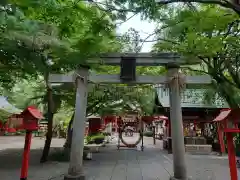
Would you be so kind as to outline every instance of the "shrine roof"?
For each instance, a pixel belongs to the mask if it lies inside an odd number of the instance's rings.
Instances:
[[[209,109],[214,108],[229,108],[228,104],[222,99],[217,95],[216,96],[215,101],[211,104],[205,102],[204,100],[204,96],[207,89],[185,89],[183,93],[182,94],[182,98],[181,107],[185,109],[185,108],[189,109],[190,108],[205,108]],[[156,89],[157,98],[162,107],[166,108],[170,107],[169,98],[169,90],[168,88],[158,87]]]
[[[7,113],[14,114],[18,114],[22,111],[21,110],[17,108],[8,102],[7,98],[3,96],[0,96],[0,109],[7,112]]]
[[[212,121],[216,122],[223,121],[224,120],[230,115],[231,111],[231,109],[229,109],[221,111],[219,115]]]
[[[239,121],[240,115],[239,109],[223,109],[218,115],[218,117],[217,115],[213,121],[214,122],[218,122],[226,120],[230,120]]]
[[[21,113],[22,115],[26,113],[27,112],[28,112],[34,117],[38,119],[44,119],[44,118],[41,112],[34,106],[30,106],[28,107]]]

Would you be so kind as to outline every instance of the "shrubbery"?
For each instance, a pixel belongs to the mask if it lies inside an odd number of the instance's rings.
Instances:
[[[143,135],[147,137],[153,137],[153,132],[151,131],[146,131],[148,132],[144,132]]]
[[[105,136],[101,133],[96,133],[98,134],[93,134],[89,135],[86,137],[87,143],[88,144],[99,144],[103,143],[103,142],[105,138]]]

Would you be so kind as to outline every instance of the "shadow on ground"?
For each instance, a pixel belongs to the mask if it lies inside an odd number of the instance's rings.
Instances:
[[[21,167],[21,163],[22,159],[23,148],[19,149],[8,149],[0,151],[0,169],[19,169]],[[30,162],[30,166],[34,166],[39,165],[39,158],[36,157],[40,157],[42,152],[42,149],[33,149],[32,151],[31,149]]]
[[[42,154],[42,148],[38,148],[40,149],[31,149],[29,163],[29,179],[40,180],[46,180],[54,176],[59,176],[63,174],[61,173],[67,172],[68,163],[66,162],[62,162],[60,163],[55,161],[51,161],[51,160],[45,163],[40,163],[40,158]],[[8,149],[0,151],[0,169],[1,179],[8,180],[18,179],[20,176],[21,167],[22,159],[23,148],[19,149]],[[63,148],[52,148],[51,150],[51,154],[55,151],[59,151]]]
[[[65,154],[63,148],[59,147],[57,148],[51,148],[50,153],[48,160],[48,162],[44,163],[40,163],[40,158],[42,154],[42,148],[35,149],[31,149],[30,154],[29,165],[30,167],[35,166],[42,166],[45,164],[47,164],[53,162],[68,162],[69,160]],[[0,153],[0,169],[19,169],[21,166],[22,160],[23,148],[19,149],[11,149],[1,150]]]

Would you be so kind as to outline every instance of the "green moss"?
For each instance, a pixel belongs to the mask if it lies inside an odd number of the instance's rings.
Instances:
[[[151,131],[146,131],[148,132],[144,132],[143,135],[147,137],[153,137],[153,132]]]

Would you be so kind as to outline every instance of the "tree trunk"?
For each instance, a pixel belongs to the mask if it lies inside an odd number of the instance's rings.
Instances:
[[[211,4],[209,5],[214,4],[219,5],[225,8],[231,9],[237,13],[239,16],[240,14],[240,7],[239,2],[238,0],[226,1],[222,2],[221,0],[213,0],[215,1],[211,0],[168,0],[166,1],[159,1],[158,4],[161,5],[165,5],[178,2],[189,3],[196,3],[207,4]]]
[[[53,132],[53,124],[54,110],[53,93],[51,88],[48,82],[48,77],[49,73],[47,73],[45,78],[47,90],[47,99],[48,111],[47,115],[48,123],[48,128],[47,130],[45,143],[44,147],[40,161],[42,163],[46,162],[47,161],[50,149],[51,143]]]
[[[68,125],[67,133],[67,137],[64,145],[64,148],[70,148],[71,146],[72,132],[72,126],[75,114],[75,112],[74,112]]]

